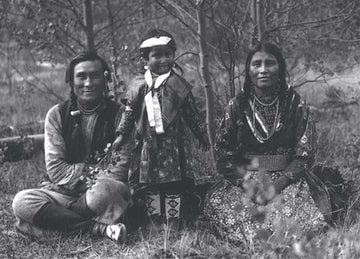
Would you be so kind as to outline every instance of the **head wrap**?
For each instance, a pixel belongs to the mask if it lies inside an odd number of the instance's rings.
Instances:
[[[145,48],[150,48],[156,46],[166,46],[172,39],[172,38],[165,36],[161,36],[159,37],[154,37],[147,39],[141,43],[140,48],[140,49]]]
[[[163,30],[158,29],[154,29],[154,30],[149,31],[141,41],[140,48],[139,46],[141,58],[142,57],[146,59],[147,59],[151,48],[158,46],[167,46],[170,48],[175,52],[176,50],[176,46],[175,41],[172,35],[169,33]]]

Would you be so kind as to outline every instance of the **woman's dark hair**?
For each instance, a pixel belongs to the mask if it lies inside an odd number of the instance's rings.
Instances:
[[[274,44],[267,42],[258,42],[250,51],[247,56],[245,66],[245,75],[244,88],[243,88],[245,96],[249,96],[251,91],[252,85],[252,83],[249,72],[250,68],[250,65],[252,58],[256,52],[265,52],[274,56],[276,59],[278,63],[279,67],[279,87],[280,95],[286,92],[287,87],[286,78],[286,65],[285,60],[280,49]]]
[[[108,71],[108,73],[106,77],[106,80],[111,81],[111,78],[109,66],[107,64],[104,59],[99,56],[98,55],[95,51],[83,51],[85,52],[80,52],[80,53],[73,57],[68,66],[66,71],[65,82],[70,84],[71,88],[73,83],[74,77],[74,69],[76,65],[82,62],[99,60],[102,64],[103,72]]]
[[[146,33],[144,37],[141,39],[141,43],[148,39],[153,38],[158,38],[162,36],[166,36],[170,38],[172,39],[165,45],[169,47],[175,52],[176,50],[176,46],[175,41],[172,35],[169,33],[163,30],[159,29],[153,29]],[[140,48],[140,56],[146,60],[150,59],[149,58],[149,54],[151,50],[151,47],[147,48]]]

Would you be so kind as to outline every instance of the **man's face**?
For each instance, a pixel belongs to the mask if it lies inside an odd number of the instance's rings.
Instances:
[[[152,48],[149,54],[149,58],[147,62],[147,64],[151,72],[152,72],[159,75],[164,74],[170,71],[173,66],[174,62],[174,52],[170,47],[166,46],[158,46]]]
[[[98,59],[93,61],[87,61],[81,62],[75,65],[74,70],[74,75],[73,82],[74,92],[78,99],[81,105],[85,106],[90,106],[98,104],[102,97],[104,92],[105,86],[105,81],[102,64]]]

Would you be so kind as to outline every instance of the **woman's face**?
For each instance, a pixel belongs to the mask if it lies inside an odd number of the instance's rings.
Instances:
[[[174,62],[174,52],[170,47],[166,46],[157,46],[152,48],[149,54],[149,58],[147,61],[147,67],[148,65],[150,71],[154,73],[159,75],[164,74],[170,71],[170,70],[173,66]]]
[[[255,88],[257,95],[262,96],[266,96],[271,95],[276,88],[278,83],[279,75],[279,65],[277,59],[271,54],[261,51],[257,51],[253,56],[250,63],[249,72],[250,77],[253,84]]]

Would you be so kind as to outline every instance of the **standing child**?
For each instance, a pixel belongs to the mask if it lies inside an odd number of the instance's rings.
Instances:
[[[208,150],[209,144],[205,126],[202,122],[191,91],[192,86],[182,77],[173,71],[176,46],[173,36],[165,31],[156,29],[148,32],[141,42],[140,49],[141,57],[145,63],[146,73],[135,78],[130,85],[125,99],[126,109],[117,131],[118,137],[114,143],[115,148],[120,149],[124,139],[134,132],[136,141],[135,156],[129,175],[130,183],[134,191],[135,197],[139,197],[144,200],[149,216],[160,216],[164,219],[179,219],[184,203],[182,197],[185,191],[192,187],[191,170],[193,166],[190,155],[189,142],[185,140],[185,126],[186,124],[199,141],[199,145],[202,150]]]

